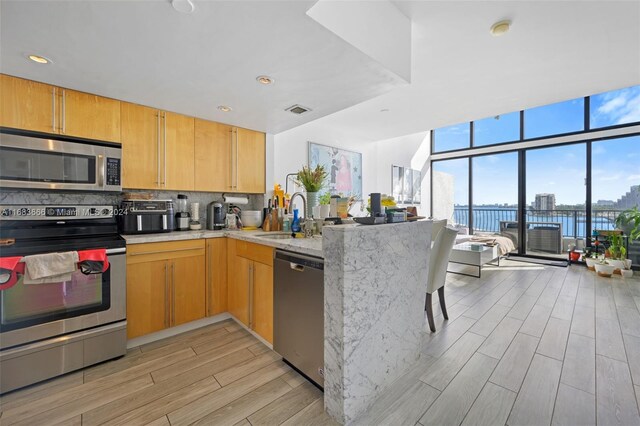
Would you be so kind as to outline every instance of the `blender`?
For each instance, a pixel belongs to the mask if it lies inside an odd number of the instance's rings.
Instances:
[[[180,231],[184,231],[189,230],[190,214],[188,208],[188,196],[181,194],[177,195],[176,210],[176,221],[175,219],[176,226],[176,230]]]

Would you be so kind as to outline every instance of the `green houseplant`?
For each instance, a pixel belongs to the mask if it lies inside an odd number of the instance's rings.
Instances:
[[[629,234],[631,240],[640,240],[640,211],[637,206],[633,208],[626,210],[620,213],[615,220],[616,226]]]
[[[312,217],[312,208],[318,205],[318,191],[320,191],[324,185],[324,181],[328,175],[323,165],[317,165],[314,170],[307,166],[303,166],[301,170],[297,174],[297,182],[304,187],[307,193],[306,202],[307,200],[307,210],[304,216],[308,218]]]

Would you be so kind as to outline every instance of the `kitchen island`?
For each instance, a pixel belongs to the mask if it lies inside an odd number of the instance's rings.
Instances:
[[[324,386],[325,393],[324,402],[327,413],[341,424],[349,424],[366,411],[383,391],[417,362],[426,337],[424,306],[431,238],[431,221],[421,221],[377,226],[344,226],[323,228],[323,250],[325,261],[324,290],[325,317],[324,360],[325,365]]]

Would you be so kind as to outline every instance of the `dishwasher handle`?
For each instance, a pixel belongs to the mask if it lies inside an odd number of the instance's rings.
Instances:
[[[295,271],[300,272],[304,272],[305,268],[305,266],[297,263],[291,262],[290,263],[290,268]]]
[[[307,268],[319,270],[324,270],[324,259],[317,257],[299,254],[277,249],[275,252],[275,261],[281,261],[288,262],[291,269],[302,273]]]

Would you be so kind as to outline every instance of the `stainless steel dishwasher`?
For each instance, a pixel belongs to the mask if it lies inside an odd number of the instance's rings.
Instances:
[[[283,356],[284,360],[301,372],[320,387],[324,385],[323,373],[324,363],[324,259],[280,250],[276,250],[274,265],[274,350]]]

